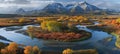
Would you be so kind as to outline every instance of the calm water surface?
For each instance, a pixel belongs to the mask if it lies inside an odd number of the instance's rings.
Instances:
[[[28,45],[33,46],[37,46],[41,49],[43,50],[54,51],[62,51],[62,50],[67,48],[71,48],[75,50],[82,49],[92,49],[90,48],[96,49],[98,50],[100,54],[118,54],[120,53],[120,49],[116,48],[114,44],[116,40],[115,36],[113,36],[109,34],[106,32],[94,30],[91,30],[85,27],[85,26],[82,27],[76,26],[80,28],[78,29],[82,29],[88,31],[92,33],[92,37],[87,40],[83,41],[75,42],[65,42],[53,41],[49,40],[48,42],[48,40],[44,40],[35,38],[32,39],[32,38],[26,35],[20,33],[16,33],[15,31],[24,30],[26,30],[28,26],[37,26],[38,28],[38,25],[28,25],[26,26],[21,26],[21,29],[11,30],[13,31],[6,31],[7,27],[1,28],[0,29],[0,35],[6,38],[19,44],[22,44],[27,46]],[[108,38],[112,38],[112,40],[110,41],[105,40]],[[2,42],[9,43],[8,41],[0,40]],[[20,26],[12,26],[12,28],[16,28]]]

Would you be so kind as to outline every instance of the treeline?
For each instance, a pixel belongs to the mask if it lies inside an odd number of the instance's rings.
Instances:
[[[46,52],[48,51],[44,52],[36,46],[31,47],[33,46],[26,46],[23,48],[19,47],[19,45],[17,43],[13,42],[11,42],[8,46],[4,44],[1,44],[0,45],[2,45],[0,47],[2,47],[0,50],[0,54],[45,54],[43,53],[51,54],[55,54],[57,53],[55,52],[48,53]],[[97,50],[95,49],[79,50],[74,50],[67,48],[69,49],[66,49],[62,51],[61,52],[61,53],[60,52],[56,54],[97,54],[98,54]],[[5,46],[3,47],[2,48],[3,45]]]
[[[47,21],[45,21],[41,22],[41,24],[39,28],[35,27],[32,26],[28,27],[27,32],[29,35],[30,36],[31,36],[42,39],[51,40],[65,41],[69,42],[74,41],[78,41],[87,39],[91,37],[91,33],[83,30],[79,30],[76,26],[75,28],[75,25],[69,24],[65,24],[61,22],[54,21],[52,20],[53,21],[49,20]]]
[[[12,42],[7,46],[5,47],[4,45],[4,48],[0,49],[0,54],[41,54],[41,50],[36,46],[31,47],[33,46],[28,46],[24,47],[24,49],[20,47],[19,46],[19,45],[14,42]],[[1,45],[1,47],[2,47],[2,46]]]
[[[16,17],[20,17],[22,15],[14,14],[0,14],[0,18],[11,18]]]

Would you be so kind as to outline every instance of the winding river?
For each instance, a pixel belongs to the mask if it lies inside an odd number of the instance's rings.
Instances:
[[[21,44],[27,46],[27,45],[34,46],[38,46],[40,49],[48,51],[61,51],[67,48],[70,48],[75,50],[86,49],[97,49],[100,54],[118,54],[120,53],[120,49],[116,48],[114,44],[116,40],[116,37],[111,35],[112,34],[109,34],[106,32],[94,30],[91,30],[85,27],[86,26],[80,27],[79,25],[77,26],[80,30],[81,29],[88,31],[92,33],[92,37],[87,40],[83,41],[75,42],[62,42],[47,40],[40,39],[34,38],[33,39],[29,36],[25,35],[21,33],[16,33],[16,31],[22,30],[26,30],[28,26],[39,26],[37,25],[27,25],[25,26],[17,26],[5,27],[1,27],[0,30],[0,36],[7,38],[7,39],[17,43],[17,44]],[[3,40],[0,39],[0,42],[9,43],[9,41]],[[12,30],[13,28],[15,30]],[[15,29],[18,28],[20,29]],[[112,40],[107,40],[110,39]],[[10,28],[11,30],[9,30]]]

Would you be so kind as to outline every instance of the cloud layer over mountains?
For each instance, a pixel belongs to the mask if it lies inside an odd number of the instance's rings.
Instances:
[[[115,9],[119,9],[120,8],[119,4],[120,6],[120,0],[0,0],[0,13],[12,12],[13,11],[17,9],[22,7],[23,8],[29,8],[27,9],[34,8],[40,8],[38,9],[42,8],[41,9],[47,5],[51,3],[57,2],[66,3],[78,2],[85,1],[98,7],[104,8]]]

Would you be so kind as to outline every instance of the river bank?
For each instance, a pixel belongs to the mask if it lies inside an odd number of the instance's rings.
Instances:
[[[91,38],[83,41],[73,42],[67,42],[53,41],[40,39],[34,38],[32,39],[30,36],[22,34],[23,33],[16,33],[16,31],[23,30],[27,30],[27,27],[30,26],[40,26],[38,25],[25,25],[27,26],[23,26],[21,27],[23,28],[9,31],[4,30],[8,27],[0,28],[0,35],[8,39],[9,40],[10,40],[19,44],[22,44],[27,46],[31,45],[29,46],[35,46],[37,45],[40,49],[44,51],[48,51],[53,52],[51,51],[62,52],[64,49],[69,48],[76,50],[85,49],[86,49],[90,48],[88,49],[95,48],[99,51],[97,52],[104,54],[105,52],[109,52],[107,53],[112,54],[112,52],[117,53],[119,53],[119,49],[116,49],[115,44],[114,46],[115,40],[115,38],[112,38],[112,41],[107,41],[104,39],[111,36],[111,35],[106,32],[96,30],[92,30],[90,29],[84,28],[85,30],[91,32],[92,34]],[[105,40],[105,41],[101,41],[104,40]],[[15,28],[14,26],[13,28]],[[81,29],[83,29],[82,27]],[[103,51],[104,50],[106,51]]]

